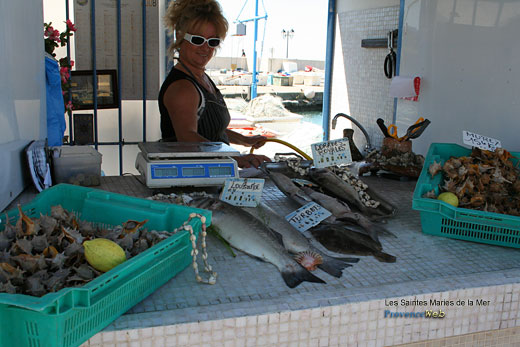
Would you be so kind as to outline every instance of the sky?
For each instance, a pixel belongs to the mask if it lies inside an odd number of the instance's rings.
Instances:
[[[263,40],[263,56],[269,58],[286,58],[287,52],[287,40],[282,37],[282,30],[294,30],[294,36],[288,41],[288,59],[325,60],[328,0],[258,0],[259,16],[267,15],[267,20],[258,20],[258,32],[257,55],[261,55]],[[244,48],[246,55],[253,55],[254,29],[254,21],[247,22],[247,36],[232,36],[236,31],[236,24],[234,23],[237,19],[244,20],[253,18],[255,11],[255,0],[218,0],[229,23],[229,31],[226,39],[217,55],[225,57],[239,57]],[[265,27],[265,40],[264,37],[264,25]],[[240,15],[242,7],[244,8]]]
[[[328,0],[258,0],[259,16],[267,15],[267,20],[258,20],[258,38],[257,51],[260,58],[262,51],[265,58],[285,58],[287,54],[287,40],[282,37],[282,30],[294,30],[294,36],[289,39],[288,58],[292,59],[325,60]],[[255,11],[255,0],[218,0],[229,23],[229,34],[216,55],[224,57],[240,57],[243,49],[250,58],[253,54],[254,28],[254,21],[247,22],[247,36],[232,36],[236,31],[236,19],[244,20],[253,18]],[[58,30],[64,30],[64,0],[44,0],[44,7],[45,21],[52,21]]]

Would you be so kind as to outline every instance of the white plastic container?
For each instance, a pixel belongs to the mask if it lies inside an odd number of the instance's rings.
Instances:
[[[96,186],[100,184],[101,170],[102,155],[92,147],[88,146],[63,146],[59,147],[52,147],[53,159],[52,157],[53,167],[53,184],[66,183],[84,186]]]

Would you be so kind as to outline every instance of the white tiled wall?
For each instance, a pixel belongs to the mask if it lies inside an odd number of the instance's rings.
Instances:
[[[398,28],[399,16],[399,6],[350,11],[338,13],[339,32],[337,34],[341,39],[341,51],[336,50],[335,60],[343,59],[344,67],[344,76],[338,77],[345,79],[347,90],[345,96],[343,87],[339,89],[333,88],[332,97],[331,118],[338,112],[346,113],[346,109],[350,110],[350,115],[360,122],[368,133],[373,145],[380,147],[383,137],[376,123],[376,119],[382,117],[389,126],[393,120],[394,99],[388,96],[390,83],[391,80],[385,77],[383,68],[384,60],[389,51],[385,48],[361,48],[361,40],[373,38],[386,38],[388,32]],[[355,142],[358,148],[363,148],[365,144],[365,139],[360,130],[354,124],[355,136]],[[335,84],[338,76],[334,76]],[[335,72],[340,70],[335,68]]]
[[[415,305],[392,307],[387,304],[390,299],[370,301],[296,311],[288,311],[270,314],[182,324],[142,329],[100,332],[82,346],[223,346],[227,347],[266,346],[389,346],[435,340],[452,341],[454,345],[460,345],[460,338],[453,339],[454,336],[462,336],[472,341],[485,332],[501,330],[499,335],[511,341],[518,338],[520,284],[504,285],[443,292],[408,297],[392,298],[396,300],[419,301],[435,299],[453,301],[455,305],[425,306]],[[441,310],[445,313],[445,318],[385,318],[385,311],[398,312],[421,312],[428,309]],[[479,299],[490,301],[488,306],[462,306],[456,304],[458,300],[466,301]],[[417,344],[413,346],[427,346]]]

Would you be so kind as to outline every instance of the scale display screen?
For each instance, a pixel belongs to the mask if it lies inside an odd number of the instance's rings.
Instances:
[[[209,167],[209,172],[210,176],[231,176],[233,172],[233,168],[229,166],[211,166],[213,167]]]
[[[182,170],[182,176],[187,177],[197,177],[204,176],[205,174],[205,168],[203,167],[183,167]]]
[[[219,178],[234,177],[235,171],[234,165],[231,163],[220,163],[216,164],[210,163],[185,164],[177,163],[166,163],[162,164],[151,164],[151,179],[164,179],[209,178]]]
[[[168,178],[172,177],[176,177],[178,174],[178,169],[175,167],[167,168],[169,167],[156,167],[154,171],[155,176],[159,178],[162,177]]]

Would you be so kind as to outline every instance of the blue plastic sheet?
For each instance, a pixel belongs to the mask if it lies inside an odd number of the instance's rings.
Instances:
[[[63,138],[66,127],[65,118],[65,110],[64,101],[62,93],[60,72],[58,62],[48,57],[45,57],[46,85],[47,124],[47,128],[48,146],[61,146],[63,142]]]

